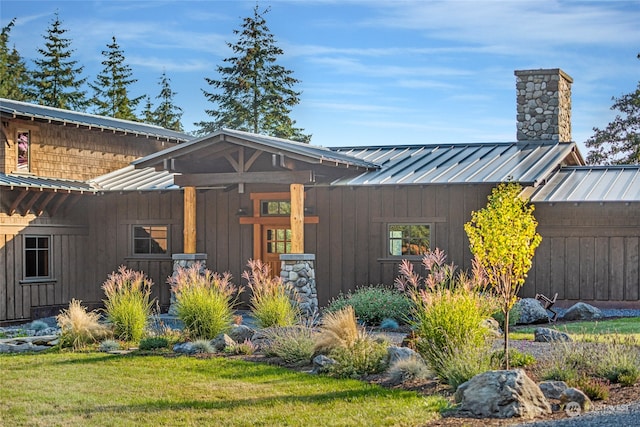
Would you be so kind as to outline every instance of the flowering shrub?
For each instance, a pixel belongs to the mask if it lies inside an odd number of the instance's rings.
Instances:
[[[110,274],[102,286],[107,298],[104,302],[108,318],[114,328],[114,334],[118,339],[137,342],[142,338],[151,312],[152,302],[150,298],[152,282],[141,272],[131,270],[122,265],[117,272]]]
[[[379,325],[384,319],[393,319],[397,321],[406,320],[412,309],[412,304],[410,299],[404,294],[393,289],[390,289],[382,285],[372,286],[357,288],[353,293],[342,294],[331,301],[325,311],[330,312],[335,312],[347,306],[352,306],[356,316],[359,321],[367,325]]]
[[[202,268],[201,264],[197,263],[188,268],[178,268],[175,275],[167,279],[176,297],[176,310],[178,318],[184,322],[186,334],[193,338],[212,339],[222,332],[226,331],[230,328],[234,318],[233,308],[242,289],[233,285],[231,281],[231,275],[227,273],[221,275]]]

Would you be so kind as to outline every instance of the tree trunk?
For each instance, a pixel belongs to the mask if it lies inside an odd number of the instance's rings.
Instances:
[[[510,369],[509,354],[509,310],[507,309],[504,313],[504,326],[503,324],[504,332],[504,357],[505,369],[508,370]]]

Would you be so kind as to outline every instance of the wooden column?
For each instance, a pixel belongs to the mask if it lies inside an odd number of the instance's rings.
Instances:
[[[290,184],[291,206],[291,212],[290,217],[292,237],[291,238],[291,253],[296,254],[300,254],[304,253],[304,185],[300,184]]]
[[[196,187],[188,186],[184,188],[184,219],[183,230],[184,248],[183,252],[186,254],[196,254]]]

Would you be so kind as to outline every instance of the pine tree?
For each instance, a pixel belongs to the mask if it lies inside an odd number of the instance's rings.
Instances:
[[[144,107],[142,113],[142,118],[145,123],[154,124],[155,124],[155,119],[151,99],[148,95],[144,95]]]
[[[160,100],[160,103],[153,113],[154,121],[152,122],[167,129],[171,129],[177,131],[182,132],[183,128],[181,123],[182,109],[173,103],[173,99],[177,92],[173,92],[170,86],[170,80],[167,76],[164,70],[159,82],[161,89],[160,93],[156,98]]]
[[[130,66],[126,64],[124,54],[113,35],[111,44],[107,44],[107,51],[102,51],[102,55],[106,58],[101,64],[105,67],[97,77],[95,82],[88,85],[94,90],[94,95],[91,101],[95,108],[97,114],[128,120],[138,120],[134,112],[140,102],[145,96],[141,96],[134,98],[130,98],[129,93],[129,86],[138,81],[132,77],[132,71]]]
[[[292,107],[298,104],[300,93],[292,88],[300,82],[292,76],[292,72],[277,64],[278,57],[283,55],[283,50],[277,46],[273,35],[267,26],[263,15],[267,13],[269,9],[264,10],[261,14],[256,4],[253,16],[244,19],[240,29],[233,32],[239,37],[235,44],[227,43],[235,55],[224,60],[225,65],[216,67],[220,79],[205,78],[206,82],[215,90],[209,92],[203,89],[205,97],[216,105],[216,109],[206,111],[214,120],[209,122],[203,121],[195,124],[201,128],[197,133],[204,134],[225,127],[305,142],[309,142],[311,136],[302,133],[303,129],[294,127],[295,122],[289,117]]]
[[[45,47],[36,49],[42,58],[34,60],[36,67],[32,74],[32,80],[35,100],[42,105],[60,108],[79,110],[83,110],[87,107],[86,92],[81,89],[87,78],[78,78],[85,67],[76,67],[77,61],[70,59],[74,50],[70,49],[71,39],[62,37],[68,30],[61,28],[62,24],[56,11],[54,20],[43,37],[45,41]]]
[[[0,97],[21,101],[28,101],[30,98],[28,91],[28,87],[30,83],[29,73],[25,63],[15,47],[12,49],[9,48],[9,34],[15,23],[15,17],[7,26],[3,27],[0,36]]]
[[[594,135],[585,142],[586,146],[592,149],[588,154],[587,162],[591,164],[640,164],[640,80],[635,91],[617,98],[613,97],[614,103],[610,109],[620,111],[613,121],[609,123],[605,129],[594,128]]]

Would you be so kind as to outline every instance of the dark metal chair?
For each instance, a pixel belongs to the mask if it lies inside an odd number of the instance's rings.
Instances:
[[[557,299],[558,293],[556,293],[552,299],[542,294],[536,294],[535,299],[539,301],[546,310],[552,313],[552,316],[548,317],[550,322],[555,322],[559,314],[554,310],[552,308],[555,303]]]

